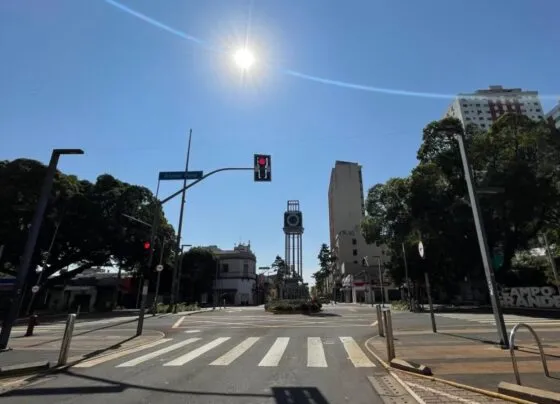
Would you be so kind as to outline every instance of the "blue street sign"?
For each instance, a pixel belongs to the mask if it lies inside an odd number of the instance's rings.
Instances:
[[[189,172],[181,171],[175,171],[171,172],[159,172],[159,180],[197,180],[201,179],[203,175],[203,171],[187,171]]]

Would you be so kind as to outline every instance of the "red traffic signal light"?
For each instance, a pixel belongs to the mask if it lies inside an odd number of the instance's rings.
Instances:
[[[271,180],[271,155],[255,154],[254,157],[254,180],[258,182],[265,182],[263,181],[270,182]]]
[[[151,246],[150,242],[146,241],[147,242],[144,242],[143,246],[145,250],[149,250]]]

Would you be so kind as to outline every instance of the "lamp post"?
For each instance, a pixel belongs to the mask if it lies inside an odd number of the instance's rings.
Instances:
[[[17,275],[10,306],[5,317],[0,335],[0,351],[7,348],[8,343],[13,325],[18,315],[22,301],[23,289],[31,263],[36,244],[51,191],[58,162],[61,155],[72,154],[81,155],[85,152],[80,149],[53,149],[45,178],[43,182],[40,197],[32,220],[29,234],[26,242],[19,269]]]
[[[478,196],[473,184],[473,178],[472,171],[464,143],[464,134],[462,130],[456,133],[454,128],[447,130],[452,131],[453,135],[457,141],[459,147],[465,179],[468,191],[470,204],[473,212],[474,221],[485,274],[492,307],[498,334],[500,341],[500,345],[505,349],[509,348],[509,341],[507,336],[507,332],[500,302],[497,295],[497,290],[496,283],[490,257],[486,234],[480,210]],[[446,131],[445,127],[442,131]]]

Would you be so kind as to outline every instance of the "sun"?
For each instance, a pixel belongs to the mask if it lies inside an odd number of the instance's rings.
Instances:
[[[241,49],[237,51],[236,51],[234,55],[234,60],[236,65],[240,68],[245,70],[250,68],[255,62],[255,59],[253,55],[249,50],[245,49]]]

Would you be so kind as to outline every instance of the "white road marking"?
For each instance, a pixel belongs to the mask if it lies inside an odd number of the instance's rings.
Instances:
[[[232,349],[222,356],[209,364],[215,366],[226,366],[230,364],[238,358],[255,344],[260,338],[258,337],[249,337]]]
[[[173,328],[177,328],[181,325],[184,320],[185,320],[186,316],[183,316],[181,317],[176,321],[172,327]]]
[[[146,349],[165,343],[172,340],[171,338],[165,338],[153,342],[148,344],[123,350],[115,353],[79,363],[73,366],[75,368],[89,368],[96,365],[115,359]]]
[[[187,331],[183,331],[188,334],[193,333],[198,333],[202,331],[200,330],[185,330]]]
[[[322,342],[320,337],[308,337],[308,350],[307,367],[328,367],[323,346]]]
[[[378,321],[376,321],[372,323],[371,326],[376,326],[378,323]]]
[[[480,404],[479,402],[466,399],[457,396],[441,391],[428,387],[422,386],[415,383],[409,382],[404,382],[408,385],[412,387],[416,388],[433,393],[439,395],[446,397],[454,401],[469,404]]]
[[[267,353],[258,365],[258,366],[263,367],[274,367],[278,365],[287,347],[290,339],[289,337],[278,337]]]
[[[196,349],[169,362],[166,363],[162,366],[181,366],[190,361],[196,358],[218,346],[224,342],[230,339],[230,337],[220,337],[211,342]]]
[[[376,366],[367,356],[352,337],[339,337],[347,353],[349,358],[355,367],[374,367]]]
[[[185,340],[178,343],[174,344],[153,352],[147,354],[131,360],[116,366],[117,368],[124,367],[132,367],[144,362],[185,346],[197,341],[201,338],[190,338]]]

